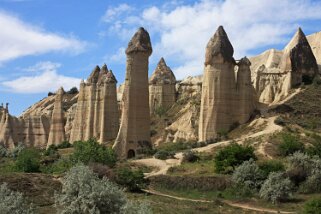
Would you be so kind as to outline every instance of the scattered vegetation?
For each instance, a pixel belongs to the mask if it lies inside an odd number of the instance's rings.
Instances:
[[[282,142],[283,143],[279,144],[279,152],[281,156],[287,156],[292,154],[298,151],[304,151],[304,147],[303,143],[300,142],[297,137],[289,133],[283,133],[282,136]]]
[[[319,197],[317,198],[315,198],[311,199],[304,204],[303,214],[321,214],[321,198]]]
[[[29,172],[27,173],[34,172],[39,172],[40,170],[40,153],[37,149],[31,148],[25,148],[27,149],[23,149],[19,154],[15,162],[15,166],[16,170],[23,172]]]

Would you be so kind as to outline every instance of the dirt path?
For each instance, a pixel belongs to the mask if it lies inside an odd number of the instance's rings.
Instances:
[[[150,194],[166,197],[178,200],[185,201],[197,202],[204,203],[210,203],[221,202],[230,206],[243,209],[249,210],[266,213],[274,213],[289,214],[293,214],[296,212],[290,212],[277,210],[269,209],[264,208],[254,207],[251,205],[245,203],[233,202],[225,200],[221,200],[217,199],[216,201],[199,199],[193,199],[175,196],[166,194],[153,190],[148,190],[144,189],[143,191]]]
[[[146,166],[155,168],[152,172],[148,173],[145,173],[145,176],[148,177],[162,175],[166,174],[169,168],[171,167],[180,165],[182,161],[183,155],[181,152],[175,154],[175,159],[159,160],[161,159],[152,158],[136,160],[133,161],[134,163],[141,164]],[[240,144],[242,144],[245,140],[258,137],[264,135],[270,134],[282,130],[282,127],[274,123],[274,122],[277,117],[275,116],[276,117],[272,117],[264,119],[263,120],[265,120],[259,123],[265,122],[267,124],[265,128],[261,131],[247,135],[242,136],[239,138],[233,140],[234,141]],[[192,149],[192,151],[199,152],[210,152],[215,148],[220,147],[227,146],[232,140],[226,140],[228,141],[224,141],[198,148]],[[266,155],[264,149],[260,151],[263,152],[263,155]],[[257,119],[262,120],[262,118]]]

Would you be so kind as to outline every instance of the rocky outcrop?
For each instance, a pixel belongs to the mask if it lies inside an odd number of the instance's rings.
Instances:
[[[77,104],[73,118],[73,123],[70,136],[70,142],[82,140],[87,140],[94,137],[102,143],[115,139],[119,125],[119,116],[118,112],[116,88],[117,81],[111,70],[110,72],[105,64],[101,70],[97,65],[88,78],[86,82],[81,81]]]
[[[210,40],[206,48],[204,73],[203,80],[202,91],[201,106],[199,126],[199,141],[206,141],[215,139],[217,135],[217,132],[225,130],[225,131],[229,130],[234,121],[233,118],[233,109],[236,87],[235,80],[234,67],[236,63],[233,57],[234,50],[222,26],[220,26],[214,35]]]
[[[199,125],[199,141],[207,141],[214,140],[219,132],[228,131],[237,123],[244,123],[248,121],[254,110],[257,102],[254,89],[251,83],[250,61],[246,57],[240,60],[237,66],[237,80],[235,77],[235,69],[236,63],[233,57],[234,50],[229,40],[227,35],[222,26],[220,26],[214,35],[210,40],[206,48],[205,61],[205,66],[203,79],[200,116]]]
[[[65,92],[64,92],[63,88],[60,88],[57,92],[55,96],[55,100],[53,112],[51,118],[50,129],[47,146],[48,147],[51,145],[57,145],[65,141],[65,119],[63,107],[63,96]]]
[[[251,65],[252,73],[252,80],[254,83],[260,102],[268,104],[274,104],[282,100],[289,95],[291,88],[298,86],[303,82],[306,83],[311,83],[313,79],[318,73],[318,68],[316,59],[308,41],[300,27],[294,36],[285,48],[281,51],[273,50],[269,50],[258,56],[251,58],[252,66]],[[318,45],[320,48],[320,45],[315,44],[313,37],[311,40],[314,45],[314,49],[315,53],[318,53]]]
[[[126,52],[127,57],[126,70],[126,75],[122,100],[122,112],[120,128],[113,148],[120,159],[130,158],[141,152],[144,148],[151,148],[150,127],[149,93],[148,84],[148,69],[149,57],[152,52],[152,48],[148,32],[143,28],[139,28],[129,43]]]
[[[173,105],[175,103],[176,99],[176,87],[175,89],[176,80],[175,76],[172,71],[166,64],[165,60],[162,57],[150,79],[149,80],[149,104],[151,113],[156,112],[154,111],[158,108],[162,108],[167,109]]]

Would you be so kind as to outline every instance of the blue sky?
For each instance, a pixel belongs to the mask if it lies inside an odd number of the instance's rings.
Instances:
[[[245,55],[249,56],[257,54],[269,48],[282,49],[296,31],[297,27],[301,26],[307,35],[321,30],[321,1],[303,0],[201,0],[197,1],[187,0],[171,0],[167,1],[145,0],[128,1],[92,0],[0,0],[0,103],[10,102],[9,110],[12,114],[19,115],[23,110],[46,96],[48,92],[57,90],[61,85],[67,90],[74,85],[78,87],[80,79],[85,79],[96,65],[107,63],[108,67],[113,70],[119,82],[123,82],[125,73],[125,56],[124,52],[129,40],[139,26],[143,26],[148,30],[151,36],[154,51],[150,59],[150,74],[152,73],[159,59],[163,56],[168,64],[173,70],[178,79],[191,75],[202,74],[205,48],[206,44],[219,25],[224,26],[234,47],[236,59]]]

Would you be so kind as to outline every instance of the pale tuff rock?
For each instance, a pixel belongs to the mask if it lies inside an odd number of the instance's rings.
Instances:
[[[283,51],[269,50],[258,56],[251,58],[252,66],[251,65],[252,73],[252,80],[254,83],[260,102],[268,104],[273,104],[279,102],[289,95],[290,89],[301,84],[303,82],[311,82],[314,77],[318,74],[318,69],[315,57],[307,39],[301,29],[299,28],[295,35],[284,49]],[[317,47],[321,46],[314,43],[315,51],[317,54]],[[312,37],[311,42],[315,41]]]
[[[55,100],[53,112],[51,118],[50,129],[47,146],[48,147],[51,145],[57,145],[65,141],[65,119],[63,107],[63,96],[65,92],[64,92],[63,88],[60,88],[57,92],[55,96]]]
[[[180,81],[176,84],[176,91],[177,91],[179,95],[193,96],[197,94],[201,93],[202,89],[203,76],[201,75],[199,76],[193,76],[195,77],[190,76]]]
[[[250,68],[251,62],[247,59],[249,58],[243,57],[238,63],[237,79],[237,83],[236,87],[237,89],[236,106],[238,106],[236,109],[236,114],[238,122],[241,124],[248,122],[252,114],[256,107],[257,101],[255,90],[251,82],[251,72]]]
[[[0,111],[0,144],[8,148],[14,148],[15,144],[14,145],[14,140],[12,134],[12,130],[11,119],[7,108],[1,108]]]
[[[163,108],[167,109],[173,105],[175,103],[176,99],[176,90],[175,88],[176,80],[175,76],[170,68],[166,65],[165,60],[161,58],[154,72],[149,80],[149,104],[151,113],[152,113],[158,108]]]
[[[235,63],[233,56],[233,48],[222,26],[220,26],[214,35],[210,40],[206,48],[205,61],[205,66],[203,79],[202,92],[200,117],[199,126],[199,141],[206,141],[215,139],[218,131],[228,131],[233,123],[233,108],[236,89],[234,69]]]
[[[321,32],[317,32],[317,33],[312,34],[308,36],[307,37],[309,43],[315,57],[317,61],[317,63],[319,67],[319,73],[321,73],[321,42]]]
[[[234,71],[236,63],[233,57],[233,48],[224,29],[220,26],[207,45],[205,57],[205,65],[202,88],[202,93],[199,126],[199,141],[207,141],[214,140],[219,132],[229,131],[235,123],[243,123],[247,122],[255,109],[256,101],[255,93],[251,84],[250,61],[246,58],[241,59],[238,65],[237,74],[237,80],[235,80],[235,71]]]
[[[97,65],[90,75],[85,84],[84,80],[80,83],[80,87],[77,104],[75,107],[74,117],[70,135],[70,142],[82,140],[87,140],[91,138],[96,138],[101,143],[107,142],[116,138],[117,133],[119,126],[119,116],[117,102],[116,87],[117,81],[112,72],[108,70],[107,66],[103,65],[101,70]]]
[[[141,152],[144,149],[151,148],[150,127],[149,93],[148,84],[148,59],[152,52],[152,48],[148,32],[143,28],[139,28],[129,43],[126,52],[127,57],[126,70],[126,75],[122,100],[123,103],[120,129],[113,148],[120,159],[130,158]]]

